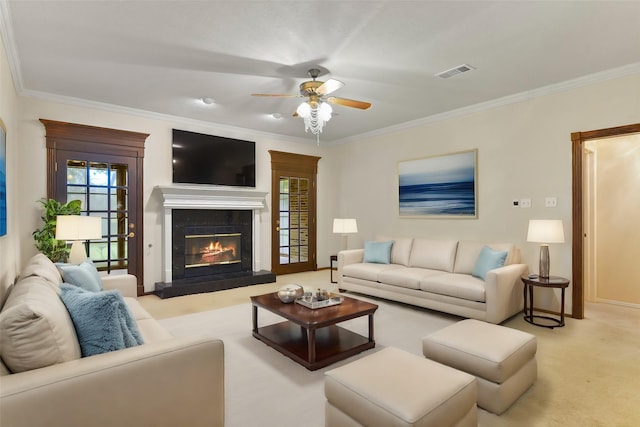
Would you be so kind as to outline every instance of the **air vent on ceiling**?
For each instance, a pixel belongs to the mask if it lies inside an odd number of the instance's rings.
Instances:
[[[460,74],[469,71],[474,70],[474,67],[471,66],[467,64],[463,64],[458,66],[441,72],[434,75],[443,78],[449,78],[458,74]]]

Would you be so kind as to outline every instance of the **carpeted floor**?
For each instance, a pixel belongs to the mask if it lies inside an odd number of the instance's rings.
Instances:
[[[324,425],[323,375],[325,371],[387,346],[394,346],[421,355],[420,340],[424,335],[457,321],[457,317],[396,303],[350,294],[355,297],[371,300],[380,306],[375,316],[376,348],[324,369],[311,372],[252,337],[250,296],[273,291],[286,283],[297,283],[313,288],[336,289],[329,282],[329,271],[278,276],[278,283],[162,300],[150,295],[140,298],[141,303],[176,336],[204,334],[222,338],[225,342],[226,384],[226,426],[231,427],[264,426],[285,427],[311,427]],[[519,314],[502,325],[535,334],[538,339],[538,381],[506,412],[500,416],[478,409],[479,426],[640,426],[640,406],[637,402],[640,394],[640,310],[605,304],[587,304],[585,320],[567,319],[567,327],[552,330],[528,325]],[[367,327],[365,317],[340,324],[364,335]],[[276,316],[261,310],[259,316],[261,325],[281,320]]]

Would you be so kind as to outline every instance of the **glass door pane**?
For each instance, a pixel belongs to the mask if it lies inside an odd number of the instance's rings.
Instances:
[[[309,261],[309,179],[297,177],[280,177],[280,192],[279,233],[280,249],[279,254],[280,264],[303,263]]]
[[[129,176],[127,164],[100,162],[73,159],[67,161],[66,185],[67,201],[79,199],[81,203],[81,215],[97,216],[102,218],[102,239],[86,241],[89,256],[99,269],[110,271],[128,268],[128,226],[129,222],[128,201],[128,186]]]

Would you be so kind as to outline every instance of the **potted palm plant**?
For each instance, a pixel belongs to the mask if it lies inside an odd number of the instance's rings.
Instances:
[[[56,224],[56,219],[58,215],[79,215],[81,210],[81,200],[73,200],[66,203],[61,203],[54,199],[43,199],[37,201],[43,206],[43,214],[41,218],[43,221],[43,226],[32,233],[34,238],[36,248],[53,262],[65,262],[69,254],[69,249],[65,241],[55,240]]]

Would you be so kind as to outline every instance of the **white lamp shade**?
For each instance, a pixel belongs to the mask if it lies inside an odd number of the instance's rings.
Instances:
[[[356,233],[358,232],[356,219],[346,218],[335,218],[333,222],[333,233],[345,234]]]
[[[527,241],[531,242],[546,243],[544,244],[553,243],[564,243],[564,235],[562,221],[560,220],[530,220],[528,230]]]
[[[55,238],[58,240],[66,240],[70,241],[81,240],[98,239],[102,238],[101,217],[73,215],[62,215],[56,217],[56,233]]]

